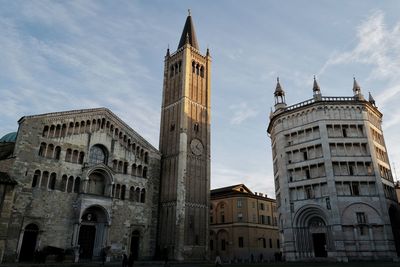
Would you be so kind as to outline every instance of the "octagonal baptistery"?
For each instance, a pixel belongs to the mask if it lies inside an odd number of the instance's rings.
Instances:
[[[322,97],[319,85],[314,78],[313,98],[291,106],[286,106],[285,93],[278,80],[275,95],[275,110],[271,112],[268,132],[271,139],[276,197],[279,215],[279,226],[283,257],[289,261],[322,259],[341,261],[379,259],[397,259],[399,251],[399,213],[394,184],[382,130],[382,115],[370,93],[368,101],[364,99],[359,85],[354,78],[353,91],[354,95],[350,97]]]
[[[138,259],[152,258],[155,252],[160,163],[161,156],[158,150],[109,110],[105,108],[97,108],[26,116],[20,119],[12,160],[8,171],[9,175],[18,182],[11,217],[4,256],[6,261],[31,261],[34,257],[34,252],[55,248],[70,251],[71,260],[86,259],[98,259],[105,253],[108,257],[119,256],[123,253],[131,254]]]

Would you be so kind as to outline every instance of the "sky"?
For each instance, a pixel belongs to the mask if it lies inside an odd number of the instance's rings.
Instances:
[[[316,75],[323,96],[351,96],[354,76],[366,97],[370,91],[383,115],[383,128],[390,161],[396,178],[400,170],[400,147],[398,143],[400,128],[399,108],[400,94],[400,1],[295,0],[289,1],[254,0],[250,1],[219,0],[187,1],[176,0],[108,1],[17,1],[0,0],[0,137],[18,129],[18,118],[28,115],[87,108],[106,107],[110,109],[157,148],[158,144],[163,76],[163,62],[167,47],[175,52],[190,8],[201,52],[209,48],[212,56],[211,99],[212,112],[211,129],[211,188],[243,183],[254,192],[263,192],[274,198],[274,189],[270,142],[266,131],[269,120],[269,113],[274,104],[273,94],[278,75],[289,105],[312,98],[312,76]]]

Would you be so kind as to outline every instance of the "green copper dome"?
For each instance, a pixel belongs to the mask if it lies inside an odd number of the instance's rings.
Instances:
[[[0,140],[0,142],[14,142],[16,141],[17,133],[18,132],[12,132],[10,133],[9,133],[3,136]]]

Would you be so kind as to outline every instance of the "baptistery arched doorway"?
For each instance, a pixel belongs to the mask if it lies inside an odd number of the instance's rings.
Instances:
[[[101,250],[105,245],[107,236],[108,228],[108,222],[109,220],[107,211],[103,208],[99,206],[91,206],[84,211],[81,217],[81,222],[79,232],[78,241],[80,253],[80,258],[89,260],[95,258],[100,257]]]
[[[310,205],[302,208],[296,213],[294,221],[296,226],[294,230],[295,238],[295,244],[297,257],[300,259],[305,258],[326,258],[329,251],[333,250],[331,229],[327,221],[327,217],[324,211],[319,207],[315,205]]]

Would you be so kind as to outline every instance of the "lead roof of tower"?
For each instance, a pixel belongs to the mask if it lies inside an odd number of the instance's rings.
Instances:
[[[276,96],[283,95],[285,94],[283,89],[282,88],[280,84],[279,77],[277,79],[276,91],[275,89],[274,95]]]
[[[314,77],[313,90],[314,92],[319,91],[320,91],[320,88],[316,80],[315,75]]]
[[[356,91],[361,91],[361,88],[357,82],[355,77],[352,78],[354,79],[353,85],[353,89],[354,93]]]
[[[178,49],[182,47],[186,44],[187,39],[187,37],[190,45],[198,50],[199,50],[199,46],[197,40],[194,26],[190,12],[186,20],[182,34],[180,40],[178,47]]]
[[[375,104],[375,101],[371,93],[369,91],[369,97],[368,101],[373,104]]]

